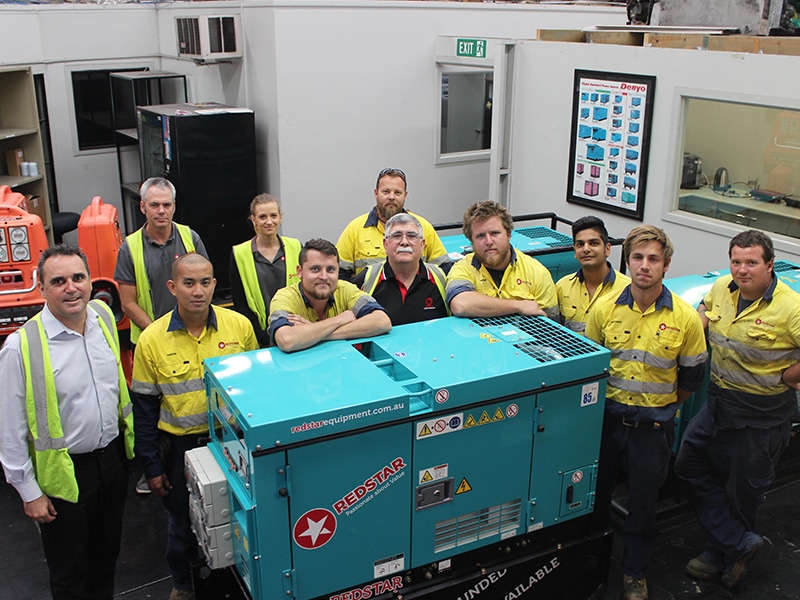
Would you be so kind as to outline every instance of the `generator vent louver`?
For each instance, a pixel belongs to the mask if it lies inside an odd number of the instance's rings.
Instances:
[[[190,17],[176,17],[176,24],[178,52],[179,57],[207,63],[225,61],[242,56],[240,37],[241,26],[239,15],[219,16],[203,16]]]
[[[434,552],[439,552],[467,545],[493,536],[516,532],[520,525],[521,509],[521,498],[512,501],[482,509],[436,523],[434,527]]]
[[[793,271],[800,271],[797,266],[791,263],[784,261],[780,260],[776,260],[773,265],[773,269],[776,274],[788,272]]]
[[[573,247],[573,241],[571,237],[543,226],[536,226],[527,228],[515,229],[516,232],[531,239],[538,240],[547,246],[552,248]]]
[[[597,352],[597,348],[585,339],[572,334],[549,319],[544,317],[527,317],[513,315],[509,316],[471,319],[473,322],[490,332],[499,339],[504,339],[513,343],[516,348],[540,362],[545,363],[563,359]]]

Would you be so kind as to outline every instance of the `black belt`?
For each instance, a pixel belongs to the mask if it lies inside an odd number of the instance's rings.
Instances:
[[[623,416],[624,417],[618,417],[619,422],[626,427],[646,429],[661,429],[665,424],[661,422],[649,420],[633,420]]]
[[[87,453],[70,454],[70,457],[74,460],[78,460],[90,458],[94,458],[103,455],[107,451],[115,446],[122,439],[122,435],[118,435],[115,439],[108,443],[105,447],[99,448]]]

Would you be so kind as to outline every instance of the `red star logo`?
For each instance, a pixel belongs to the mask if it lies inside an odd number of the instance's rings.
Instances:
[[[304,549],[311,550],[319,548],[326,544],[333,536],[336,530],[337,524],[335,516],[331,511],[323,508],[318,508],[307,511],[296,522],[293,528],[293,538],[296,544]]]

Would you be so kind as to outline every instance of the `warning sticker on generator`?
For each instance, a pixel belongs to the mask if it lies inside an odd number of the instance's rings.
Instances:
[[[418,483],[421,484],[447,478],[448,476],[448,464],[443,464],[441,465],[425,469],[419,471]]]
[[[379,560],[374,562],[374,578],[380,578],[396,572],[403,571],[405,568],[405,562],[403,553],[394,556]]]
[[[599,398],[599,382],[592,382],[594,383],[587,384],[582,387],[581,407],[589,406],[590,405],[596,404]]]
[[[460,413],[451,415],[438,417],[438,418],[416,423],[416,438],[417,440],[459,431],[463,428],[463,413]]]

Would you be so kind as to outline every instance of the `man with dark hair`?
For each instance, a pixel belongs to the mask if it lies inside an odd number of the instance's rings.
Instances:
[[[468,317],[489,317],[515,314],[526,315],[546,315],[553,319],[558,319],[558,303],[555,288],[550,273],[539,261],[515,250],[510,243],[513,221],[506,208],[490,200],[472,204],[465,212],[463,220],[463,232],[473,245],[474,252],[467,255],[453,266],[447,277],[446,297],[451,311],[454,315]]]
[[[565,276],[556,283],[556,289],[562,321],[565,326],[581,334],[585,331],[586,321],[591,308],[607,295],[618,295],[630,282],[630,278],[623,274],[615,271],[608,260],[611,250],[608,233],[602,220],[594,216],[584,216],[573,222],[572,229],[575,256],[581,267],[575,274]]]
[[[109,308],[102,301],[90,301],[91,285],[87,258],[76,245],[58,245],[43,251],[38,266],[40,291],[46,302],[41,312],[8,337],[0,353],[0,379],[4,389],[0,399],[0,422],[4,428],[0,441],[0,457],[8,482],[15,487],[23,502],[24,510],[40,530],[49,572],[52,597],[56,600],[112,599],[115,569],[120,547],[122,520],[128,485],[128,459],[133,457],[133,423],[130,400],[122,368],[115,320]]]
[[[374,192],[376,204],[371,211],[352,220],[343,231],[336,245],[340,256],[340,279],[349,280],[370,265],[382,263],[386,255],[383,245],[385,223],[395,214],[408,212],[404,207],[408,193],[406,175],[401,169],[388,168],[382,170],[378,175]],[[449,263],[447,252],[434,228],[427,220],[416,214],[412,215],[422,224],[424,236],[427,241],[423,256],[425,261],[440,267]]]
[[[707,354],[701,323],[695,310],[663,285],[663,278],[669,267],[674,248],[665,232],[648,224],[633,228],[623,244],[623,255],[631,275],[631,282],[620,294],[607,296],[589,312],[585,333],[586,337],[608,348],[611,354],[597,481],[595,510],[599,523],[606,524],[619,468],[624,469],[628,490],[628,512],[623,525],[623,600],[648,600],[646,574],[657,532],[656,507],[659,489],[667,477],[674,440],[674,417],[678,406],[703,384]]]
[[[771,239],[761,231],[749,230],[735,236],[729,244],[730,274],[718,278],[698,308],[712,348],[710,378],[706,404],[692,420],[684,435],[675,466],[676,475],[683,481],[687,496],[707,537],[705,550],[687,564],[686,570],[694,578],[708,580],[721,576],[722,585],[731,589],[739,584],[766,539],[756,533],[758,511],[775,477],[775,467],[789,440],[792,420],[798,417],[796,390],[800,381],[800,297],[776,277],[773,270],[774,252]]]
[[[167,562],[173,577],[173,588],[169,600],[191,600],[193,596],[190,563],[198,557],[198,545],[189,521],[189,497],[184,474],[184,455],[186,451],[198,447],[209,433],[203,366],[203,359],[234,354],[259,348],[250,320],[235,311],[211,305],[216,282],[210,260],[196,253],[187,253],[172,262],[168,288],[178,304],[174,309],[155,321],[142,332],[136,349],[131,387],[136,426],[136,451],[144,470],[147,483],[152,492],[161,497],[169,515]]]
[[[449,315],[445,298],[445,274],[439,267],[422,261],[422,254],[426,244],[422,226],[415,217],[407,213],[398,213],[387,221],[384,242],[386,260],[379,264],[371,265],[353,279],[353,283],[376,299],[389,315],[393,326],[444,317]]]
[[[337,249],[331,242],[321,239],[312,239],[303,246],[297,271],[301,282],[277,291],[270,303],[269,332],[276,345],[286,353],[304,349],[326,340],[366,337],[383,334],[391,330],[391,320],[373,297],[363,292],[350,282],[338,280],[339,264]]]

